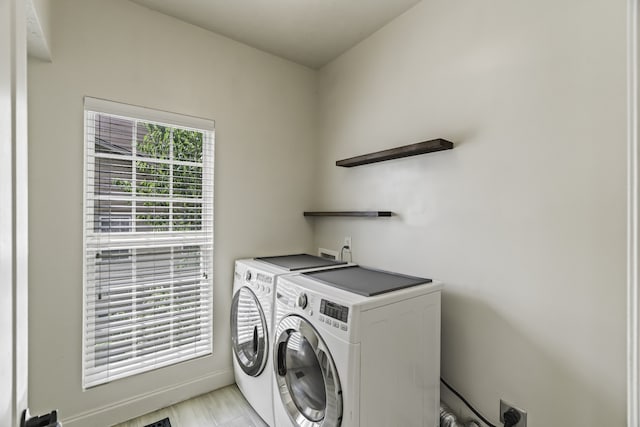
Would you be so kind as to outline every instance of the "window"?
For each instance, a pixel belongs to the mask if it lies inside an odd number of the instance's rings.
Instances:
[[[85,152],[84,256],[83,386],[87,388],[128,376],[209,354],[212,350],[213,178],[213,121],[205,120],[85,97]]]

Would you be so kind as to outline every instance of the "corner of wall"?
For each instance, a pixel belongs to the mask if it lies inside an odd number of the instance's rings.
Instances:
[[[51,46],[50,11],[50,0],[26,0],[27,22],[27,33],[28,55],[47,62],[52,62]]]

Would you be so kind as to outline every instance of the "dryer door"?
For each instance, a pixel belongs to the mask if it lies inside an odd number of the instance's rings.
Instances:
[[[277,384],[281,401],[289,417],[295,426],[312,427],[339,427],[342,419],[342,394],[339,377],[333,360],[328,348],[314,327],[303,318],[295,315],[287,316],[279,323],[276,334],[277,338],[274,348],[275,372]]]
[[[242,287],[234,294],[231,310],[231,328],[232,346],[235,357],[239,365],[246,374],[254,377],[261,374],[266,364],[268,353],[267,324],[263,310],[255,294],[247,287]]]

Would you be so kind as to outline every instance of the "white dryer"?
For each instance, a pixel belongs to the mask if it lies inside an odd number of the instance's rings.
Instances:
[[[274,427],[273,412],[271,348],[272,317],[275,282],[279,276],[297,271],[339,267],[348,264],[305,254],[236,260],[235,266],[231,315],[231,331],[234,373],[237,385],[247,400],[265,422]]]
[[[441,285],[426,279],[352,266],[341,269],[285,276],[279,280],[276,288],[274,350],[274,415],[276,427],[433,427],[439,425],[439,408]]]

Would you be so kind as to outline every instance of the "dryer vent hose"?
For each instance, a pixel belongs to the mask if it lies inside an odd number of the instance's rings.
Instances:
[[[473,420],[468,421],[465,423],[459,421],[458,418],[445,404],[441,403],[440,408],[440,427],[480,427],[480,424]]]

